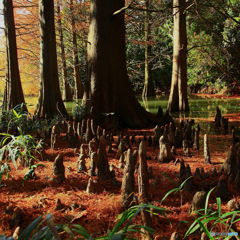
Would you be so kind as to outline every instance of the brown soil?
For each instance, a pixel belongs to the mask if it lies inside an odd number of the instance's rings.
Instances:
[[[22,187],[22,179],[28,168],[20,168],[16,170],[11,162],[10,180],[6,180],[6,175],[3,176],[2,184],[7,186],[1,187],[0,196],[0,234],[12,235],[15,227],[10,230],[9,221],[13,215],[3,213],[9,205],[12,209],[19,208],[23,214],[23,218],[20,224],[22,229],[26,228],[32,221],[43,214],[53,213],[55,223],[70,223],[82,225],[90,234],[94,234],[95,237],[103,235],[116,224],[115,220],[118,214],[122,213],[121,203],[120,188],[114,186],[109,182],[98,181],[96,176],[92,178],[95,180],[94,186],[95,190],[95,194],[86,194],[86,189],[89,176],[83,173],[77,173],[77,163],[78,156],[74,154],[74,149],[69,149],[67,141],[63,141],[59,138],[56,152],[49,148],[46,152],[50,156],[54,155],[58,153],[63,153],[65,169],[66,181],[62,184],[57,183],[52,176],[53,162],[49,160],[41,162],[37,159],[37,163],[45,164],[46,168],[40,167],[35,171],[37,176],[37,180],[27,180]],[[157,232],[158,239],[169,239],[172,232],[177,231],[182,238],[190,225],[186,223],[181,223],[182,220],[193,222],[194,217],[189,215],[189,210],[192,198],[197,190],[200,183],[195,178],[194,183],[195,190],[191,192],[183,192],[183,206],[180,208],[180,197],[179,192],[175,194],[171,194],[161,205],[160,202],[164,195],[176,186],[169,179],[162,174],[164,172],[177,182],[180,166],[173,163],[163,164],[157,163],[155,160],[159,152],[158,148],[147,147],[148,166],[152,166],[154,178],[149,181],[151,201],[160,201],[155,204],[171,211],[166,213],[172,225],[160,214],[153,218],[154,228]],[[231,142],[231,135],[213,134],[209,136],[210,149],[212,165],[204,164],[203,149],[202,141],[204,132],[200,131],[200,152],[191,149],[192,158],[185,157],[182,148],[178,148],[176,158],[184,159],[185,163],[189,164],[193,174],[197,167],[204,167],[205,172],[210,172],[213,167],[218,168],[225,159]],[[114,152],[108,155],[109,164],[114,164],[116,172],[116,179],[121,182],[123,175],[123,169],[118,169],[118,155],[117,150],[113,148]],[[136,139],[144,137],[139,135],[141,131],[146,131],[147,136],[153,135],[153,129],[134,130],[126,129],[122,131],[124,135],[129,134],[136,133]],[[61,200],[65,207],[61,210],[56,210],[56,202],[57,198]],[[71,210],[70,205],[75,201],[80,207],[75,210]],[[240,195],[229,184],[229,188],[236,198]],[[227,202],[222,201],[222,210],[227,212]],[[218,177],[205,179],[210,183],[219,178],[221,174]],[[135,175],[135,181],[136,185],[135,192],[137,197],[137,175]],[[213,193],[210,199],[210,203],[214,203],[215,199]],[[139,216],[132,222],[139,223]],[[230,118],[230,122],[236,119],[236,115]],[[89,158],[87,161],[87,168],[89,165]],[[240,229],[239,222],[236,226]],[[137,148],[133,145],[132,150]],[[201,239],[198,235],[196,239]]]

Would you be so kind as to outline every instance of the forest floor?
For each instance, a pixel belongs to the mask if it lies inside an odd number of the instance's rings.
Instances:
[[[50,156],[63,152],[66,179],[61,185],[54,180],[52,173],[53,169],[53,162],[49,159],[45,161],[37,160],[37,163],[45,164],[46,168],[42,167],[38,167],[35,172],[37,176],[37,180],[28,180],[22,185],[24,175],[28,169],[20,167],[16,170],[11,162],[10,180],[3,176],[2,183],[0,190],[0,234],[4,234],[8,236],[12,235],[16,226],[10,228],[10,220],[13,216],[5,212],[8,206],[13,210],[20,209],[22,216],[20,223],[22,229],[26,228],[33,220],[42,215],[52,213],[53,217],[55,223],[68,223],[79,224],[95,237],[105,235],[116,223],[115,221],[118,215],[123,212],[121,205],[121,188],[114,186],[108,181],[99,181],[96,177],[92,177],[94,180],[94,193],[87,194],[86,190],[89,177],[88,173],[78,173],[77,165],[78,155],[74,154],[74,149],[68,148],[68,141],[62,141],[59,136],[56,148],[58,150],[47,149],[46,153]],[[169,219],[172,225],[160,214],[153,218],[154,229],[158,232],[154,235],[160,237],[157,239],[169,239],[172,233],[177,231],[182,239],[190,225],[181,221],[186,221],[193,222],[195,217],[189,214],[189,210],[193,196],[198,189],[200,182],[194,179],[194,190],[189,192],[183,191],[183,204],[181,208],[180,203],[180,193],[170,194],[161,205],[161,200],[167,192],[176,187],[162,172],[164,172],[174,180],[179,183],[179,173],[180,165],[173,162],[169,163],[158,163],[156,160],[159,152],[159,148],[147,147],[147,160],[148,166],[152,166],[154,179],[149,179],[149,189],[150,201],[160,201],[155,204],[171,211],[165,213]],[[213,131],[208,136],[212,164],[204,164],[203,144],[204,128],[200,132],[200,151],[190,149],[192,157],[186,157],[182,148],[177,148],[175,158],[184,159],[185,163],[190,165],[193,175],[196,168],[204,168],[205,173],[210,172],[215,167],[217,170],[225,160],[231,144],[231,134],[222,134],[219,130],[215,133],[214,121],[213,117],[200,121],[208,122]],[[113,142],[113,153],[108,153],[108,161],[115,166],[116,179],[121,183],[123,175],[123,169],[118,169],[119,159],[118,152]],[[126,129],[122,130],[124,136],[127,134],[131,136],[135,131],[136,135],[136,140],[143,137],[141,133],[145,131],[147,136],[154,135],[153,128],[136,130]],[[235,115],[224,116],[229,118],[229,126],[233,125],[239,128],[240,114]],[[233,189],[232,185],[229,184],[229,188],[235,199],[239,198],[240,194]],[[218,179],[222,174],[220,172],[216,178],[211,176],[204,180],[210,183]],[[56,209],[56,202],[59,198],[64,206],[60,211]],[[222,201],[222,211],[225,212],[228,210],[226,201]],[[138,197],[137,177],[135,173],[135,191]],[[76,210],[72,209],[71,206],[75,201],[79,206]],[[210,198],[210,203],[216,202],[213,192]],[[132,223],[140,223],[139,216]],[[87,159],[86,166],[89,167],[90,159]],[[137,146],[133,145],[132,150],[137,149]],[[240,222],[236,226],[240,231]],[[116,143],[116,135],[114,139]],[[201,239],[198,235],[197,239]],[[195,124],[198,123],[196,119]]]

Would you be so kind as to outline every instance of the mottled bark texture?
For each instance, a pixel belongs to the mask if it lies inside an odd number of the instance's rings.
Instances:
[[[122,207],[126,209],[127,208],[130,206],[134,199],[135,194],[134,191],[134,176],[135,166],[136,162],[133,161],[132,153],[130,149],[128,149],[126,159],[126,165],[124,169],[124,173],[122,181],[121,194],[121,203]]]
[[[211,164],[210,153],[208,143],[207,133],[206,135],[205,133],[204,138],[204,153],[205,163],[207,164]]]
[[[232,197],[232,193],[228,190],[228,180],[226,176],[222,175],[219,179],[217,186],[214,191],[215,197],[220,197],[221,199],[225,201],[229,201]]]
[[[64,181],[65,181],[65,168],[63,164],[63,158],[62,154],[59,154],[56,158],[53,165],[53,175],[56,176],[58,182],[61,183]]]
[[[158,162],[162,163],[166,163],[171,162],[169,161],[173,160],[173,157],[171,151],[171,145],[169,140],[167,136],[162,135],[159,140],[159,149]]]
[[[205,191],[199,191],[197,192],[196,192],[193,198],[189,212],[191,213],[201,209],[204,209],[205,205],[206,198],[207,194]]]
[[[97,175],[99,180],[110,180],[111,178],[111,174],[109,169],[108,158],[107,160],[106,145],[106,141],[104,137],[102,136],[100,137],[99,146],[99,156],[97,164],[97,171],[98,169]]]
[[[225,174],[229,176],[230,175],[232,174],[232,177],[235,178],[237,174],[238,167],[236,163],[236,155],[233,147],[231,146],[226,158],[225,162],[223,163],[219,169],[219,173],[221,171],[225,171]]]
[[[92,0],[90,10],[90,21],[87,52],[87,62],[88,66],[86,84],[83,100],[83,106],[89,109],[92,107],[92,114],[100,119],[100,121],[114,125],[129,127],[143,127],[150,123],[156,122],[156,117],[148,112],[139,104],[131,87],[129,79],[127,75],[126,64],[125,34],[124,17],[124,13],[122,12],[113,16],[114,12],[124,7],[124,0],[108,0],[104,1],[100,0]]]

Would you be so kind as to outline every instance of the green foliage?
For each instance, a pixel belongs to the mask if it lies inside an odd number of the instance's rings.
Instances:
[[[172,16],[171,18],[172,9],[170,8],[159,15],[159,13],[151,12],[149,18],[150,32],[148,45],[151,46],[151,52],[149,58],[150,73],[156,88],[166,91],[170,88],[171,81],[172,55],[172,47],[173,47],[171,34],[172,28]],[[143,87],[145,75],[145,12],[141,11],[135,11],[128,9],[125,17],[126,27],[126,51],[127,69],[132,86],[135,92],[141,93]],[[149,9],[167,9],[168,2],[151,1],[150,4]],[[139,1],[134,1],[135,7],[138,8],[142,8],[143,3]]]
[[[74,108],[72,110],[73,117],[78,121],[80,122],[86,115],[87,114],[89,114],[89,110],[85,107],[83,106],[82,101],[77,101]]]
[[[43,240],[60,239],[59,232],[64,232],[69,235],[67,239],[84,239],[91,240],[89,239],[113,240],[135,239],[139,239],[132,234],[137,233],[142,233],[141,229],[144,229],[152,234],[155,230],[145,226],[141,225],[132,225],[131,223],[134,218],[142,211],[148,211],[149,208],[153,209],[163,215],[167,218],[164,212],[166,209],[159,207],[155,206],[151,204],[145,204],[134,206],[126,210],[121,214],[120,213],[115,221],[116,223],[112,230],[108,230],[108,232],[105,236],[93,238],[94,234],[90,235],[81,225],[73,224],[68,225],[62,224],[54,224],[52,214],[48,214],[45,219],[43,219],[44,215],[41,216],[34,220],[21,234],[18,239],[19,240],[27,239],[36,240]],[[6,239],[5,236],[0,236]]]
[[[0,149],[0,155],[4,156],[3,155],[7,152],[9,159],[11,159],[16,169],[17,169],[16,160],[18,158],[22,158],[28,162],[28,164],[30,164],[30,160],[31,158],[35,159],[35,158],[32,154],[33,151],[37,151],[42,148],[42,141],[41,139],[38,143],[31,135],[22,135],[22,134],[19,128],[18,129],[20,133],[20,135],[19,136],[15,136],[10,134],[5,133],[1,133],[0,135],[4,136],[0,144],[1,148]]]
[[[5,171],[6,173],[7,179],[9,179],[9,175],[10,167],[6,164],[8,163],[3,163],[5,164],[2,164],[0,172],[0,185],[1,187],[1,183],[2,177]]]
[[[42,164],[37,164],[29,166],[29,170],[25,173],[22,184],[24,186],[25,181],[28,179],[35,179],[36,177],[35,172],[35,168],[39,167],[39,166],[47,168],[46,167],[46,166]]]
[[[8,180],[10,168],[7,163],[8,159],[12,161],[16,169],[17,169],[16,159],[20,159],[23,161],[27,161],[30,169],[32,168],[30,160],[36,158],[33,154],[38,152],[42,147],[42,140],[38,141],[30,135],[24,135],[22,132],[26,130],[25,126],[28,124],[27,118],[27,114],[24,109],[25,104],[21,104],[15,108],[11,111],[3,111],[1,116],[4,121],[2,121],[3,126],[5,125],[7,129],[11,126],[12,127],[16,127],[18,135],[14,134],[6,133],[0,133],[0,136],[2,136],[0,143],[0,158],[2,164],[0,174],[0,183],[1,185],[1,180],[5,171]],[[27,176],[24,176],[23,183],[24,185],[24,182]],[[3,164],[3,159],[5,161]]]
[[[26,105],[27,104],[23,103],[16,106],[11,110],[9,111],[3,110],[3,106],[2,105],[1,112],[1,125],[2,131],[7,131],[9,127],[10,128],[13,128],[18,127],[22,129],[23,129],[23,126],[26,125],[28,113],[26,110]]]
[[[226,93],[234,91],[236,92],[236,88],[239,88],[239,71],[238,50],[240,46],[239,37],[239,30],[240,26],[239,21],[239,11],[235,11],[240,4],[234,1],[227,5],[220,1],[212,0],[208,1],[202,1],[197,4],[198,12],[197,16],[190,11],[189,11],[187,16],[188,42],[188,80],[189,90],[193,92],[201,91],[205,93]]]
[[[205,208],[200,210],[196,211],[199,217],[197,219],[195,216],[195,220],[189,228],[184,237],[184,238],[194,233],[199,230],[204,231],[211,240],[212,240],[216,239],[211,236],[210,232],[215,230],[215,232],[235,232],[233,228],[232,229],[233,224],[239,221],[240,221],[240,217],[236,219],[237,214],[240,214],[240,211],[233,211],[225,213],[222,213],[221,208],[221,200],[220,198],[216,198],[216,203],[214,203],[209,209],[208,207],[208,203],[210,196],[211,192],[215,189],[213,188],[208,192],[205,203]],[[212,224],[209,230],[207,227],[209,222],[212,223]],[[226,240],[231,238],[231,236],[230,236],[223,238]],[[217,210],[213,210],[213,206],[217,206]],[[230,223],[227,223],[227,221],[231,216]],[[240,239],[238,236],[237,239]]]
[[[192,179],[192,176],[191,176],[183,181],[180,185],[176,183],[173,179],[166,174],[167,173],[162,172],[165,176],[171,180],[177,187],[177,188],[172,189],[168,192],[165,195],[162,199],[161,202],[162,203],[167,197],[169,195],[172,193],[180,192],[180,205],[182,208],[182,193],[184,185],[191,177]]]

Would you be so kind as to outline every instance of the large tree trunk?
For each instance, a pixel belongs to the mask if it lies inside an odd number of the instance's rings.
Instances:
[[[37,107],[35,113],[39,117],[53,117],[57,114],[67,115],[68,114],[62,100],[59,84],[57,64],[56,43],[55,29],[54,22],[54,4],[53,0],[39,0],[39,8],[40,30],[40,35],[41,39],[40,44],[40,83],[39,98]]]
[[[149,11],[145,11],[145,30],[144,28],[145,34],[145,79],[144,86],[142,94],[142,97],[152,96],[156,96],[155,95],[153,80],[151,74],[151,70],[152,66],[150,58],[151,56],[151,51],[152,47],[150,43],[151,37],[151,14]],[[151,0],[146,0],[145,3],[145,7],[147,10],[149,9],[150,1]]]
[[[9,110],[22,103],[25,103],[21,82],[20,77],[18,62],[17,48],[15,28],[13,8],[13,4],[12,0],[3,0],[4,14],[5,29],[6,43],[6,78],[4,94],[3,101],[3,105],[5,110]]]
[[[74,11],[73,0],[70,0],[71,17],[72,23],[71,21],[72,29],[72,35],[73,53],[73,58],[74,70],[75,88],[75,99],[79,99],[83,97],[84,90],[82,84],[80,76],[80,73],[78,56],[77,47],[78,49],[77,42],[76,32],[75,21],[75,15]]]
[[[63,101],[69,101],[73,100],[73,95],[72,97],[71,89],[68,83],[67,78],[67,69],[65,52],[65,48],[63,38],[63,32],[62,25],[60,8],[60,4],[59,0],[58,1],[58,5],[57,9],[58,15],[58,25],[59,31],[60,45],[61,51],[62,69],[62,74],[63,92],[63,96],[62,94]]]
[[[186,17],[185,10],[187,5],[185,0],[174,0],[173,4],[174,24],[174,39],[173,56],[173,60],[172,79],[171,90],[168,105],[168,110],[173,112],[176,111],[189,111],[189,107],[187,95],[187,46],[186,23]]]
[[[113,15],[114,12],[124,7],[124,0],[104,0],[92,0],[90,10],[91,14],[88,41],[88,54],[87,58],[88,68],[86,86],[84,97],[84,105],[86,104],[89,108],[93,106],[92,111],[93,115],[99,117],[104,114],[110,113],[114,113],[119,125],[121,126],[136,127],[141,127],[144,125],[155,122],[155,116],[146,111],[138,102],[131,87],[126,68],[125,37],[124,13]]]

